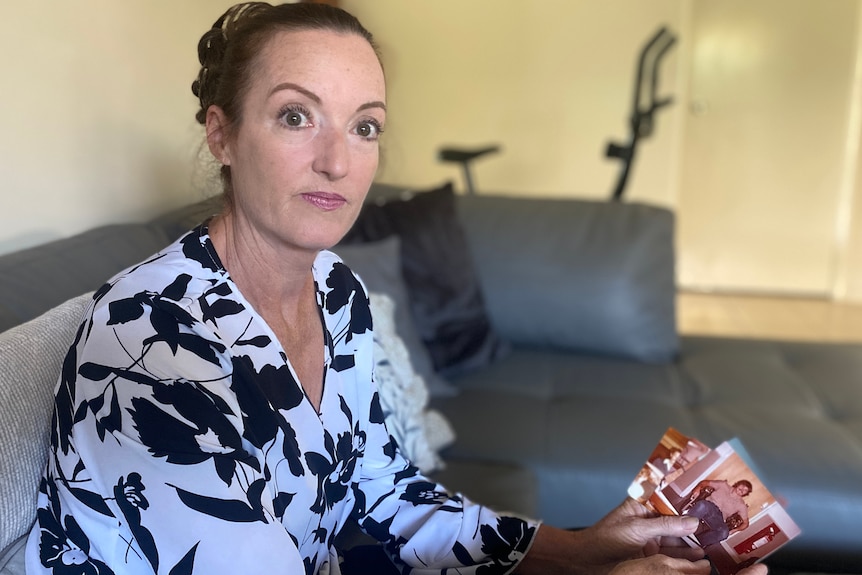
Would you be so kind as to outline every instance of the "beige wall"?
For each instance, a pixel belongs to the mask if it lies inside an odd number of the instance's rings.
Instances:
[[[447,143],[466,146],[501,143],[503,153],[480,161],[474,170],[479,189],[503,193],[606,198],[618,176],[619,163],[603,157],[607,141],[627,139],[636,57],[644,41],[661,25],[668,25],[681,39],[662,64],[661,94],[674,94],[678,104],[658,113],[656,135],[642,142],[626,197],[678,208],[687,102],[691,0],[340,0],[376,34],[383,51],[388,78],[390,115],[380,179],[426,187],[451,178],[461,185],[459,168],[436,161],[437,148]],[[201,33],[232,2],[228,0],[75,0],[8,5],[0,27],[2,102],[0,109],[0,179],[5,201],[0,213],[0,253],[69,235],[101,223],[140,220],[204,195],[196,156],[203,134],[193,119],[195,103],[188,87],[197,69],[194,46]],[[856,177],[844,202],[846,230],[836,232],[836,294],[862,300],[862,186]]]
[[[189,87],[197,71],[196,40],[230,2],[223,0],[157,0],[135,1],[97,0],[47,0],[40,2],[17,2],[4,6],[4,16],[0,21],[0,76],[2,83],[0,114],[0,188],[4,197],[0,215],[0,253],[76,233],[99,223],[140,220],[201,195],[191,184],[193,163],[202,135],[193,118],[195,101]]]
[[[519,10],[500,10],[500,0],[409,2],[398,0],[342,0],[377,34],[385,56],[390,89],[390,120],[380,178],[394,182],[429,186],[450,178],[461,184],[459,168],[435,161],[440,144],[477,145],[491,142],[503,144],[503,153],[478,163],[475,174],[480,189],[514,193],[607,197],[616,179],[619,163],[602,157],[608,139],[626,139],[636,54],[644,41],[663,22],[677,29],[684,0],[546,0],[504,3]],[[0,253],[72,234],[101,223],[142,219],[203,195],[196,160],[202,134],[193,119],[195,103],[188,87],[197,70],[196,39],[232,1],[226,0],[117,0],[48,1],[10,5],[0,27],[0,50],[7,55],[0,64],[4,87],[0,112],[1,183],[7,208],[0,212]],[[674,185],[673,147],[677,111],[661,112],[656,137],[644,141],[629,192],[632,197],[673,205]],[[664,63],[662,81],[666,92],[676,91],[676,49]]]
[[[629,134],[626,122],[631,111],[636,58],[642,45],[662,24],[679,31],[685,11],[685,0],[530,0],[454,0],[418,1],[390,0],[342,0],[342,5],[355,13],[375,33],[383,53],[387,74],[390,118],[381,177],[390,182],[431,185],[450,178],[462,185],[459,167],[436,161],[437,149],[444,144],[478,146],[488,143],[502,143],[502,154],[478,161],[473,169],[478,189],[513,194],[608,197],[616,181],[620,162],[603,158],[608,139],[626,140]],[[674,146],[678,111],[678,107],[659,112],[655,136],[643,142],[627,196],[672,206],[675,190]],[[678,90],[676,47],[663,61],[661,81],[663,95]]]
[[[862,303],[862,148],[859,141],[861,135],[857,129],[856,152],[856,161],[853,179],[848,183],[851,188],[848,192],[849,198],[844,208],[847,213],[842,213],[839,222],[840,227],[836,234],[839,247],[836,256],[837,273],[833,296],[837,299]],[[862,57],[857,63],[856,83],[862,85]],[[855,126],[862,130],[862,110],[856,109]],[[856,104],[862,109],[862,101]]]
[[[810,42],[800,43],[801,60],[781,62],[762,73],[760,98],[780,121],[770,124],[760,139],[723,140],[724,152],[758,143],[749,160],[766,178],[741,177],[750,186],[740,188],[731,176],[744,166],[713,163],[719,155],[712,130],[699,158],[694,158],[687,128],[692,126],[689,71],[694,61],[693,10],[715,5],[708,0],[537,0],[529,2],[439,0],[432,2],[389,0],[341,0],[376,32],[387,66],[391,118],[382,178],[388,181],[427,186],[452,177],[460,183],[458,168],[434,161],[440,144],[479,145],[493,141],[503,144],[503,154],[477,162],[475,172],[480,190],[513,194],[606,197],[616,180],[619,164],[602,157],[608,138],[623,139],[629,134],[625,122],[630,109],[635,59],[643,42],[663,23],[677,32],[681,40],[662,64],[662,94],[673,93],[677,104],[657,115],[657,134],[642,143],[625,197],[674,207],[685,230],[721,229],[730,232],[710,235],[712,254],[698,249],[691,233],[678,236],[680,284],[689,288],[829,295],[862,302],[862,206],[862,186],[853,181],[855,156],[852,131],[858,131],[859,79],[852,76],[859,37],[855,0],[842,1],[842,31],[833,38],[805,24],[804,10],[835,9],[814,0],[794,0],[792,16],[783,13],[785,0],[757,0],[759,11],[779,10],[769,24],[779,26],[788,18]],[[762,112],[748,111],[732,121],[766,125]],[[756,245],[738,234],[740,223],[759,232]],[[714,268],[720,256],[739,265],[723,266],[709,277],[701,270]],[[767,156],[794,160],[769,166]],[[767,25],[760,44],[774,43]],[[704,166],[724,175],[712,179]],[[740,216],[740,206],[758,206]],[[696,159],[700,175],[690,173]],[[819,99],[799,96],[819,92]],[[726,86],[728,93],[746,87]]]

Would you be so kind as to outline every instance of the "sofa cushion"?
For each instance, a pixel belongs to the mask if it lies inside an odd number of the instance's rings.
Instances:
[[[441,484],[449,490],[461,493],[473,501],[491,508],[499,512],[512,513],[531,518],[538,517],[538,487],[535,474],[527,468],[516,464],[498,463],[476,459],[461,460],[457,459],[445,459],[446,467],[431,475],[431,479]]]
[[[370,301],[374,324],[374,358],[375,376],[382,408],[386,418],[387,430],[400,446],[403,454],[425,474],[444,467],[438,452],[454,440],[454,435],[448,421],[436,410],[427,409],[429,394],[423,378],[414,371],[408,351],[395,329],[395,305],[387,295],[371,292]]]
[[[858,528],[862,502],[862,408],[859,375],[862,371],[862,345],[824,344],[682,336],[679,356],[674,362],[650,364],[555,350],[516,347],[508,357],[485,369],[452,380],[462,391],[456,398],[435,400],[432,405],[447,417],[459,439],[445,452],[446,458],[477,459],[521,464],[530,467],[538,477],[540,516],[550,524],[567,527],[591,525],[625,497],[628,486],[664,431],[671,426],[712,446],[738,436],[754,462],[760,477],[772,493],[788,503],[787,510],[804,533],[770,559],[776,563],[811,567],[813,557],[819,567],[855,572],[862,563],[862,533]]]
[[[24,560],[27,536],[25,535],[15,541],[4,550],[0,552],[0,575],[26,575]]]
[[[381,241],[337,246],[334,250],[352,270],[360,276],[368,290],[388,296],[393,302],[395,309],[395,330],[408,350],[414,369],[423,378],[431,396],[451,396],[457,394],[457,388],[450,384],[435,372],[430,355],[421,338],[414,322],[410,308],[407,291],[401,272],[400,259],[400,239],[393,235]]]
[[[604,354],[650,362],[662,362],[673,358],[678,348],[675,307],[674,216],[666,209],[633,203],[482,196],[459,196],[457,206],[484,290],[486,307],[497,332],[512,343]]]
[[[407,288],[412,313],[421,336],[429,351],[436,371],[451,374],[484,366],[506,353],[507,346],[494,332],[486,314],[483,297],[469,249],[455,210],[455,197],[451,183],[439,188],[415,194],[405,199],[391,199],[382,203],[366,203],[353,227],[342,243],[377,241],[396,234],[401,240],[401,256],[402,272]]]
[[[63,359],[74,339],[74,335],[86,308],[92,300],[92,294],[85,294],[72,299],[34,319],[0,334],[0,397],[4,398],[0,406],[0,549],[4,549],[17,538],[25,534],[35,520],[37,488],[45,467],[55,386],[60,374]]]

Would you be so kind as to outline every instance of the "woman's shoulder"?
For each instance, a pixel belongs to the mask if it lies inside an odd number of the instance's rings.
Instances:
[[[316,257],[313,265],[316,273],[326,270],[330,270],[337,264],[344,264],[343,260],[335,253],[329,250],[321,250]]]
[[[351,323],[350,329],[352,333],[363,333],[371,329],[370,306],[368,299],[368,291],[361,280],[337,255],[332,252],[324,250],[318,254],[313,266],[316,285],[322,297],[321,305],[329,317],[338,322],[347,321]],[[340,327],[331,325],[331,332],[336,333],[340,332]],[[349,313],[343,313],[346,308]]]
[[[345,287],[352,289],[359,285],[364,286],[358,275],[350,269],[344,261],[334,252],[327,250],[322,250],[316,257],[313,267],[315,279],[321,285],[321,289],[337,287]]]
[[[218,283],[224,274],[220,263],[207,246],[208,239],[205,230],[199,227],[187,233],[156,253],[136,264],[120,272],[105,283],[97,292],[95,297],[97,304],[106,305],[110,302],[128,298],[143,300],[156,296],[169,299],[178,302],[195,298]]]

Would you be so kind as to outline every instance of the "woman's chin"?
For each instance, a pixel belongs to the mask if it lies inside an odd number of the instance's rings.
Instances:
[[[342,233],[341,231],[329,234],[317,233],[307,236],[300,245],[310,251],[317,252],[324,250],[329,250],[339,243],[347,232],[345,229]]]

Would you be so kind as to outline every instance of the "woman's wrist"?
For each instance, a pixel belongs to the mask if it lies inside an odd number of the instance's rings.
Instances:
[[[543,524],[538,527],[537,532],[529,550],[517,569],[518,575],[542,575],[590,573],[596,573],[595,569],[589,569],[583,561],[586,555],[586,547],[584,543],[585,535],[583,531],[576,531],[566,530]]]

